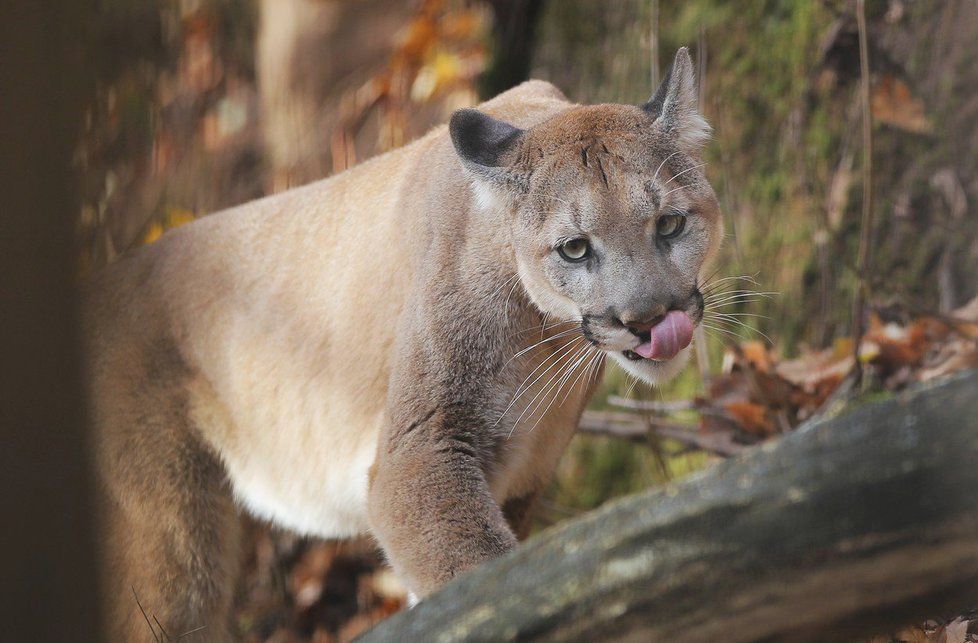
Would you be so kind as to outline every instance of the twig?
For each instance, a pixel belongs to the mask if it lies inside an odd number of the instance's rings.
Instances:
[[[696,409],[695,403],[690,400],[664,401],[657,401],[635,400],[613,395],[608,397],[608,403],[614,406],[630,409],[648,411],[665,414],[679,411],[692,410]]]
[[[660,80],[659,51],[659,0],[652,0],[651,4],[650,29],[650,67],[651,81],[650,85],[653,92],[657,88]]]
[[[712,375],[710,366],[709,351],[705,330],[702,325],[697,325],[694,331],[695,354],[698,368],[704,389],[708,387]],[[706,102],[706,74],[707,48],[704,28],[700,23],[697,46],[698,79],[697,96],[697,102],[699,110],[703,110]]]
[[[687,425],[657,421],[651,418],[641,418],[631,413],[586,411],[579,424],[579,429],[586,433],[609,436],[644,444],[648,443],[650,432],[657,436],[672,439],[686,445],[722,456],[730,456],[740,452],[744,447],[734,442],[728,433],[702,433]]]
[[[870,96],[870,78],[868,38],[865,14],[865,0],[857,0],[856,11],[859,39],[860,61],[860,88],[863,106],[863,194],[862,213],[857,261],[857,273],[858,283],[854,294],[852,310],[856,382],[860,384],[862,377],[862,369],[859,357],[859,349],[864,330],[865,321],[863,311],[867,294],[867,275],[869,266],[873,223],[873,191],[872,186],[873,164],[873,147],[872,114]]]
[[[667,415],[671,413],[683,411],[693,411],[702,416],[728,417],[723,411],[707,405],[699,404],[693,400],[659,401],[634,400],[617,396],[609,396],[608,403],[614,406],[632,410],[643,411]]]

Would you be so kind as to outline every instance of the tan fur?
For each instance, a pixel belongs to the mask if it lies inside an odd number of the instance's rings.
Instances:
[[[413,591],[425,595],[459,572],[509,549],[524,530],[527,509],[549,478],[601,373],[596,359],[588,376],[566,381],[552,401],[544,377],[513,401],[536,367],[577,351],[574,336],[554,339],[514,360],[513,355],[554,332],[540,326],[572,318],[557,292],[544,293],[547,273],[517,256],[528,251],[504,194],[482,185],[462,168],[445,126],[413,143],[326,180],[207,217],[121,259],[99,275],[89,289],[86,320],[93,413],[104,494],[106,573],[103,586],[119,640],[148,640],[148,630],[131,592],[174,636],[204,624],[196,640],[224,640],[237,560],[235,503],[264,519],[302,533],[334,539],[372,532]],[[642,143],[630,131],[648,120],[638,108],[621,106],[576,107],[545,82],[531,81],[479,107],[491,115],[530,130],[513,168],[543,152],[554,181],[581,155],[577,140],[622,141],[621,154]],[[676,283],[692,282],[718,241],[719,220],[712,192],[698,172],[690,172],[685,196],[702,214],[703,242]],[[593,186],[593,200],[626,199],[631,187],[611,198]],[[523,413],[534,398],[548,403]]]

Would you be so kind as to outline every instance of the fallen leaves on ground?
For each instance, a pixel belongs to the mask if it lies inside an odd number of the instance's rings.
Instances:
[[[711,381],[705,394],[696,400],[695,407],[700,413],[700,432],[705,433],[730,433],[733,440],[741,444],[753,444],[793,429],[802,422],[826,410],[844,382],[853,375],[856,359],[852,338],[844,338],[821,350],[807,349],[793,359],[780,359],[775,351],[760,341],[748,341],[731,347],[725,357],[723,372]],[[914,383],[926,381],[978,366],[978,301],[978,297],[965,306],[947,315],[921,315],[904,321],[885,311],[874,312],[859,346],[858,358],[870,390],[896,392]]]
[[[869,639],[864,643],[978,643],[978,613],[971,613],[967,615],[941,621],[929,620],[921,626],[914,626],[906,628],[891,636],[876,636]]]
[[[235,619],[241,640],[247,643],[295,643],[309,641],[316,643],[339,643],[350,641],[376,623],[403,608],[406,603],[406,591],[382,558],[375,545],[367,540],[337,542],[302,539],[255,523],[249,526],[247,554],[244,577],[236,602]]]

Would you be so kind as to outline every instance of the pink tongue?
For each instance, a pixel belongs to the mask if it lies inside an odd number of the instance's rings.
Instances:
[[[631,350],[646,359],[665,360],[673,358],[681,350],[690,344],[693,334],[693,323],[686,313],[674,310],[667,313],[661,321],[650,329],[650,341],[644,343]]]

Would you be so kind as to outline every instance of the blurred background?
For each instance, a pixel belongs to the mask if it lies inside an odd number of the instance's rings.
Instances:
[[[727,235],[718,265],[718,292],[723,311],[687,373],[660,391],[646,391],[612,368],[537,515],[540,529],[594,507],[612,497],[666,482],[787,431],[827,407],[857,364],[867,376],[863,386],[885,392],[978,363],[975,349],[978,278],[978,3],[970,1],[867,0],[865,8],[869,69],[861,69],[856,4],[847,0],[727,2],[719,0],[230,0],[100,0],[92,21],[96,83],[76,158],[81,202],[76,221],[77,271],[82,277],[130,249],[211,212],[330,175],[418,137],[450,115],[532,77],[552,81],[575,102],[644,102],[656,87],[677,47],[689,44],[698,63],[701,107],[715,131],[703,159],[724,211]],[[238,601],[237,626],[244,641],[346,641],[404,604],[404,594],[369,543],[316,543],[254,524]],[[861,90],[868,90],[872,112],[872,162],[867,179]],[[857,334],[852,323],[854,296],[862,288],[867,331]],[[875,220],[867,230],[860,221],[869,179]],[[857,260],[861,232],[870,244],[862,281]],[[934,636],[945,624],[934,621],[921,635]]]

